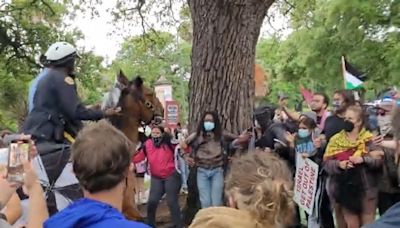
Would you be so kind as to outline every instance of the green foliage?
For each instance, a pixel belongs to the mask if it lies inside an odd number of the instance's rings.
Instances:
[[[136,75],[141,75],[148,86],[152,86],[162,74],[173,84],[173,98],[179,102],[181,106],[181,119],[186,120],[188,111],[187,104],[188,89],[188,84],[187,80],[183,80],[183,74],[190,71],[190,61],[191,45],[184,41],[180,41],[170,33],[153,31],[140,36],[135,36],[128,39],[122,44],[122,47],[117,56],[117,59],[113,62],[108,75],[113,78],[121,68],[127,76],[132,77]],[[171,68],[172,64],[181,66],[179,71],[172,72]]]
[[[323,1],[319,0],[288,0],[280,5],[281,12],[290,12],[290,24],[294,31],[285,39],[279,40],[271,38],[261,40],[257,48],[257,60],[272,73],[272,91],[279,89],[280,84],[274,82],[282,81],[290,85],[296,85],[291,92],[291,96],[298,94],[298,85],[302,85],[315,91],[324,91],[331,95],[333,90],[343,88],[343,79],[341,63],[341,56],[343,55],[360,70],[367,73],[368,79],[366,83],[367,94],[371,97],[376,92],[386,87],[399,84],[400,64],[399,44],[400,38],[399,29],[400,5],[398,1],[386,0],[373,1],[359,0],[350,1],[342,0]]]
[[[400,1],[386,0],[329,0],[287,0],[278,2],[278,10],[289,18],[289,22],[293,32],[284,39],[277,37],[264,38],[257,44],[256,61],[267,70],[269,76],[270,94],[266,99],[271,102],[276,102],[278,93],[287,93],[291,98],[291,106],[299,99],[299,85],[317,91],[324,91],[331,95],[334,90],[343,87],[341,56],[343,55],[360,70],[367,73],[369,79],[366,83],[367,95],[371,97],[380,90],[388,86],[399,85],[400,65]],[[149,87],[163,74],[173,85],[175,98],[182,106],[182,117],[187,118],[187,109],[188,81],[182,76],[190,72],[191,41],[193,36],[189,8],[183,1],[175,0],[165,2],[153,1],[118,1],[116,8],[110,9],[117,21],[122,19],[130,23],[141,24],[145,34],[126,39],[121,48],[115,61],[107,69],[101,65],[103,59],[90,52],[84,54],[79,65],[78,84],[80,94],[85,103],[90,104],[97,103],[106,89],[110,87],[117,73],[121,68],[128,76],[142,75]],[[40,70],[36,60],[40,54],[44,52],[50,44],[58,40],[64,40],[73,43],[84,37],[77,29],[66,31],[65,17],[74,17],[77,10],[86,10],[94,15],[98,14],[97,7],[101,0],[89,1],[81,0],[77,5],[71,0],[43,0],[21,1],[14,0],[0,5],[0,127],[16,130],[26,113],[26,100],[29,83]],[[155,31],[146,19],[155,16],[158,22],[164,21],[163,26],[174,26],[177,30],[176,36],[166,32]],[[172,5],[181,7],[178,15],[173,14]],[[171,65],[179,65],[181,70],[172,72]]]
[[[184,5],[181,9],[180,14],[182,21],[179,26],[178,29],[178,33],[180,37],[181,38],[187,42],[191,42],[193,38],[192,29],[193,31],[191,19],[190,10],[188,5]]]
[[[20,126],[26,113],[26,101],[29,82],[38,71],[39,67],[35,60],[51,42],[57,40],[62,33],[60,29],[62,22],[62,17],[67,11],[67,6],[71,3],[68,1],[61,2],[42,0],[40,1],[13,1],[1,4],[0,13],[0,72],[1,76],[0,81],[0,108],[2,111],[0,118],[1,128],[11,128],[16,131],[16,126]]]
[[[273,79],[271,83],[273,84],[270,91],[269,95],[265,97],[265,101],[272,104],[278,104],[278,96],[282,93],[289,96],[290,98],[288,102],[289,107],[295,107],[296,104],[300,101],[301,101],[301,95],[297,92],[296,94],[296,91],[298,91],[298,85],[294,83],[288,82],[281,80],[277,79]]]
[[[20,127],[27,113],[27,98],[30,81],[33,80],[40,70],[40,66],[37,61],[38,58],[53,42],[62,40],[73,43],[84,36],[76,29],[69,33],[65,29],[65,18],[74,14],[69,13],[76,9],[70,0],[59,1],[49,0],[19,1],[15,0],[8,3],[1,3],[0,6],[0,108],[0,129],[7,128],[11,129],[15,131]],[[98,79],[99,74],[96,69],[102,70],[100,64],[102,59],[94,56],[92,53],[80,53],[85,55],[81,65],[81,81],[87,91],[87,98],[90,103],[96,100],[99,96],[95,89],[98,85]]]
[[[78,65],[78,77],[80,89],[79,92],[80,97],[84,103],[89,104],[93,104],[98,103],[101,101],[103,94],[102,95],[103,90],[109,86],[109,81],[105,80],[104,81],[105,77],[106,69],[101,65],[104,59],[98,56],[91,52],[82,53],[82,57]]]

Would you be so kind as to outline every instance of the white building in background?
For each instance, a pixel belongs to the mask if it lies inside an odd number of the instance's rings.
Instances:
[[[178,102],[174,101],[172,94],[172,83],[171,83],[163,76],[161,76],[154,84],[154,85],[156,96],[162,104],[164,109],[164,118],[168,127],[172,129],[176,129],[178,122],[179,124],[179,116],[180,110]]]
[[[155,92],[157,97],[160,101],[165,109],[166,101],[173,101],[172,91],[173,93],[172,84],[164,77],[166,76],[160,76],[160,77],[154,84]]]

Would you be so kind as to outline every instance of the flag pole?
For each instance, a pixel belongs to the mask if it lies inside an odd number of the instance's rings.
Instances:
[[[343,77],[344,89],[346,89],[346,79],[345,75],[346,69],[345,62],[345,58],[342,54],[341,63],[342,61],[342,71]]]

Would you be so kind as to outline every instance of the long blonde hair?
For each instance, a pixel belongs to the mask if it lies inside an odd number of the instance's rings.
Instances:
[[[238,209],[248,211],[257,223],[257,227],[277,227],[287,225],[291,222],[294,214],[294,203],[292,199],[293,194],[292,189],[293,183],[292,181],[293,177],[291,172],[286,163],[274,154],[260,151],[252,151],[234,161],[232,165],[226,181],[225,189],[227,196],[232,196],[236,201]]]

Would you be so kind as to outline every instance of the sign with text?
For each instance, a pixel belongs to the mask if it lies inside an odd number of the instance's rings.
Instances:
[[[179,122],[179,104],[175,101],[166,101],[165,104],[165,118],[167,125],[171,128],[176,128],[176,126]]]
[[[303,159],[299,153],[297,159],[295,180],[294,193],[294,200],[299,206],[301,208],[306,211],[310,215],[312,215],[314,207],[315,196],[317,188],[318,170],[319,168],[317,164],[311,160],[307,158]]]

